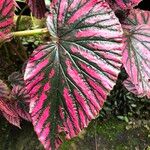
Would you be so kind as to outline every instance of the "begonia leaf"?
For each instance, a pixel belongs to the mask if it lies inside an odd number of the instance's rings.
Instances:
[[[123,59],[122,61],[126,71],[129,76],[130,80],[135,87],[137,91],[138,95],[142,95],[145,96],[150,97],[150,20],[149,15],[150,17],[150,11],[133,10],[130,13],[130,14],[123,23],[122,25],[125,33],[125,44],[123,54]]]
[[[20,120],[18,115],[15,111],[11,102],[10,101],[10,91],[6,84],[1,80],[0,81],[0,112],[2,112],[3,116],[12,124],[18,127],[20,127]]]
[[[130,78],[127,78],[123,83],[123,84],[126,88],[127,90],[139,97],[143,97],[143,94],[142,96],[143,93],[138,93],[138,91],[136,87],[132,82]]]
[[[33,15],[34,16],[39,19],[40,19],[44,17],[45,17],[46,9],[45,1],[43,0],[26,0],[27,3]]]
[[[120,71],[122,52],[122,30],[118,20],[115,16],[113,11],[109,7],[107,3],[102,0],[53,0],[51,4],[51,12],[48,16],[47,21],[47,26],[51,35],[51,41],[35,49],[28,61],[25,72],[24,78],[26,83],[26,87],[31,97],[30,110],[33,125],[39,139],[47,150],[53,149],[57,149],[62,142],[61,136],[64,135],[66,139],[69,139],[76,136],[82,129],[88,125],[90,121],[96,117],[101,109],[106,98],[110,91],[114,86]]]
[[[30,97],[26,89],[25,88],[24,80],[23,79],[23,75],[19,72],[13,72],[8,78],[8,79],[11,83],[12,87],[13,87],[11,93],[11,100],[12,98],[15,102],[14,107],[19,116],[24,119],[28,121],[31,121],[31,118],[29,113],[29,109]]]
[[[118,10],[118,9],[122,10],[126,10],[131,9],[139,4],[142,0],[106,0],[109,4],[113,10]]]
[[[9,39],[12,36],[8,35],[10,33],[13,23],[14,11],[14,7],[15,5],[14,0],[0,0],[0,42],[2,42]]]
[[[9,99],[10,95],[10,91],[6,84],[1,80],[0,81],[0,98]]]
[[[20,117],[28,121],[31,121],[31,117],[29,113],[29,107],[30,97],[26,89],[25,90],[25,86],[15,85],[12,90],[11,96],[12,94],[12,99],[16,101],[15,103],[15,107],[14,105],[16,111]]]
[[[7,101],[4,101],[4,100],[0,98],[0,110],[5,118],[6,118],[8,122],[20,128],[20,119],[18,115],[14,109],[12,105],[12,104]]]

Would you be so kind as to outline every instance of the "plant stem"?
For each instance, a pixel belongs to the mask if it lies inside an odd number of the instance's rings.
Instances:
[[[48,33],[48,29],[46,28],[42,28],[42,29],[28,30],[22,31],[12,32],[12,34],[14,37],[27,36],[32,36],[42,34],[47,34]]]

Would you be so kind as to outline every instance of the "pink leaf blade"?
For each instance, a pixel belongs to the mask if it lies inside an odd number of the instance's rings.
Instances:
[[[9,99],[10,97],[10,90],[6,84],[1,80],[0,81],[0,98]]]
[[[30,121],[31,123],[31,115],[26,111],[24,109],[20,108],[21,107],[17,105],[15,109],[16,109],[17,113],[19,116],[27,121]]]
[[[43,0],[26,0],[27,3],[33,15],[34,16],[39,19],[44,18],[45,17],[46,9],[45,1]]]
[[[9,102],[5,100],[5,101],[1,99],[0,100],[0,110],[5,118],[9,121],[8,122],[20,128],[20,120],[18,115],[13,108],[13,105]]]
[[[139,93],[136,86],[133,84],[130,78],[127,78],[123,83],[123,84],[126,88],[127,90],[139,97],[143,97],[143,94],[142,96],[143,93]]]
[[[1,11],[0,20],[0,41],[4,41],[10,39],[11,36],[7,34],[11,33],[10,32],[13,25],[14,10],[15,6],[14,0],[1,0],[0,3],[0,13]]]
[[[122,9],[130,9],[138,5],[142,0],[126,0],[128,1],[120,0],[116,0],[117,5]]]
[[[137,90],[137,93],[140,95],[147,96],[149,99],[150,95],[150,52],[149,54],[150,48],[150,27],[149,20],[150,22],[149,16],[150,12],[146,11],[134,10],[132,10],[128,17],[123,23],[123,27],[126,34],[125,40],[125,44],[123,53],[123,57],[122,61],[127,73],[129,76],[130,80]],[[138,18],[137,16],[138,14]]]
[[[15,107],[14,105],[16,111],[20,117],[28,121],[31,121],[31,117],[29,113],[29,107],[30,97],[26,89],[25,90],[25,86],[19,85],[14,85],[11,93],[12,97],[12,99],[16,101],[15,103]]]
[[[125,21],[122,22],[123,26],[123,28],[127,30],[131,30],[133,27],[144,24],[150,25],[150,11],[148,11],[137,9],[133,9],[131,10],[130,10],[129,14]]]
[[[13,72],[8,78],[8,79],[11,83],[12,87],[13,87],[11,93],[11,97],[15,102],[14,107],[19,116],[24,119],[28,121],[31,121],[31,117],[29,113],[29,108],[30,98],[29,94],[25,88],[24,80],[23,79],[23,75],[19,72]]]
[[[30,110],[33,125],[39,139],[46,149],[58,149],[58,148],[62,142],[60,135],[64,135],[66,139],[70,139],[76,136],[84,128],[88,126],[89,122],[97,116],[102,107],[107,96],[114,85],[120,71],[122,50],[122,30],[118,20],[115,16],[113,12],[103,0],[98,1],[96,0],[76,0],[72,1],[68,0],[68,5],[62,0],[54,0],[51,5],[51,14],[48,15],[47,24],[49,30],[52,35],[52,41],[35,49],[30,57],[26,67],[24,78],[26,83],[26,87],[31,97]],[[88,5],[88,9],[84,6]],[[102,31],[106,32],[104,35]],[[82,11],[85,11],[84,15]],[[77,14],[77,17],[73,14]],[[108,45],[114,45],[112,47]]]
[[[143,0],[106,0],[114,11],[119,10],[123,10],[134,9],[132,8],[136,6]]]

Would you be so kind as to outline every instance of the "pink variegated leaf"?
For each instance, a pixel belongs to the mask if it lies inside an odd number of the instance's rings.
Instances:
[[[8,35],[8,33],[10,33],[13,23],[14,11],[14,7],[15,5],[14,0],[0,0],[0,42],[7,40],[12,36]]]
[[[14,106],[16,111],[20,117],[28,121],[31,121],[31,117],[29,113],[29,106],[30,98],[28,93],[26,89],[25,90],[25,86],[22,74],[18,72],[13,72],[8,78],[8,79],[11,83],[12,87],[13,86],[11,94],[11,98],[16,101],[15,102]]]
[[[51,35],[51,41],[44,45],[38,47],[33,53],[29,59],[25,72],[24,78],[26,83],[26,87],[30,94],[31,98],[30,109],[33,125],[39,139],[44,146],[46,150],[57,149],[62,142],[60,135],[65,135],[66,140],[76,136],[83,128],[88,126],[89,122],[98,115],[108,94],[115,84],[120,71],[122,50],[122,30],[118,20],[115,16],[113,12],[104,0],[53,0],[51,7],[51,12],[47,19],[47,25]]]
[[[115,9],[115,11],[119,9],[124,10],[126,10],[131,9],[139,4],[142,0],[106,0],[109,4],[114,11]]]
[[[13,105],[10,100],[11,96],[10,95],[10,90],[6,84],[1,80],[0,81],[0,113],[1,111],[3,115],[9,122],[10,123],[18,127],[20,127],[20,120],[18,115],[15,111],[13,107]]]
[[[130,78],[127,78],[123,83],[123,84],[126,88],[126,89],[134,94],[139,97],[143,97],[143,95],[139,94],[138,91],[136,87],[132,82]]]
[[[123,22],[123,26],[126,30],[130,30],[135,27],[139,25],[145,24],[150,25],[150,11],[148,11],[137,9],[132,9],[129,14],[125,21]]]
[[[43,0],[26,0],[27,3],[33,15],[34,16],[39,19],[40,19],[44,17],[45,17],[46,9],[45,1]]]
[[[0,110],[5,118],[6,118],[8,122],[20,128],[20,119],[18,115],[14,109],[12,104],[8,101],[4,100],[1,98],[0,99]]]
[[[21,102],[20,103],[16,103],[15,108],[16,111],[19,116],[27,121],[31,122],[31,114],[30,116],[29,112],[26,111],[25,108],[27,109],[29,106],[27,107],[25,103]]]
[[[130,14],[123,24],[124,31],[126,36],[125,37],[125,45],[123,53],[123,64],[125,68],[127,73],[129,76],[130,80],[135,87],[139,96],[140,95],[146,96],[150,98],[150,20],[149,16],[150,14],[148,11],[132,10]]]
[[[10,97],[10,90],[6,84],[1,80],[0,81],[0,98],[9,99]]]
[[[21,128],[20,125],[20,120],[19,116],[14,116],[16,117],[12,116],[11,116],[4,112],[2,112],[3,115],[9,123],[13,125],[19,127],[17,128]]]
[[[12,99],[16,101],[15,104],[15,109],[19,116],[24,119],[28,121],[31,121],[31,117],[29,113],[29,107],[30,97],[26,89],[25,90],[25,86],[17,85],[15,85],[12,90],[11,96],[12,94]]]
[[[126,89],[136,95],[138,95],[138,92],[134,84],[132,83],[130,78],[127,78],[123,83],[123,84],[126,88]]]

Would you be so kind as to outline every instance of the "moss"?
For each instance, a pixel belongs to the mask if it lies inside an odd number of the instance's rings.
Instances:
[[[93,121],[92,122],[86,130],[86,132],[82,138],[81,137],[80,139],[81,135],[77,138],[74,138],[73,140],[65,142],[60,149],[61,150],[66,150],[70,149],[72,150],[76,150],[80,149],[81,150],[92,150],[96,149],[105,150],[109,149],[110,150],[126,150],[145,149],[149,144],[150,146],[150,142],[147,137],[148,137],[148,130],[146,129],[142,126],[135,128],[131,128],[128,130],[126,130],[126,125],[128,124],[122,121],[118,121],[116,118],[112,118],[108,120],[106,121],[108,122],[103,123],[99,120],[98,119]]]
[[[68,148],[72,149],[72,150],[76,148],[76,147],[75,143],[78,142],[74,139],[73,139],[69,141],[65,141],[60,148],[62,150],[68,150]]]
[[[78,137],[72,139],[72,140],[64,142],[60,148],[60,150],[93,150],[97,149],[100,150],[133,150],[137,149],[142,150],[147,149],[150,144],[150,141],[148,137],[149,131],[149,125],[148,123],[146,127],[142,126],[139,126],[135,128],[131,128],[128,130],[125,128],[127,124],[123,121],[119,121],[114,118],[112,118],[102,123],[99,119],[92,121],[87,129],[82,132]],[[28,150],[32,149],[37,150],[44,150],[43,146],[40,144],[31,124],[27,122],[22,122],[22,130],[21,130],[10,125],[2,118],[1,120],[0,118],[0,150]]]
[[[111,141],[113,141],[119,133],[125,131],[125,129],[126,123],[121,121],[116,120],[118,119],[112,118],[110,119],[112,120],[108,120],[110,121],[104,123],[104,124],[99,123],[101,122],[97,123],[96,124],[96,130],[97,134],[99,134]]]

